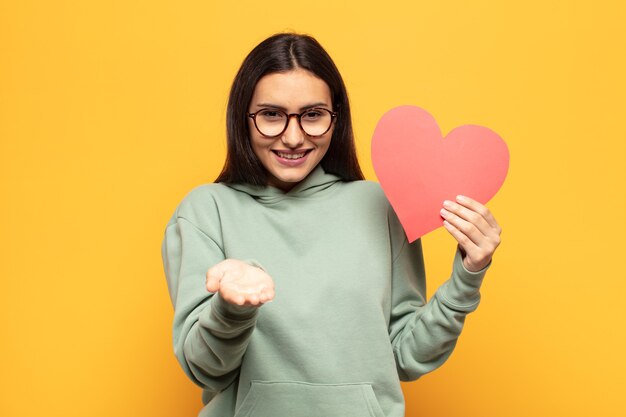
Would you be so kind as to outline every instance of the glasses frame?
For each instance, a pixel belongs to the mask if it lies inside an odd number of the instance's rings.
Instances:
[[[247,113],[247,116],[253,119],[254,125],[256,129],[263,137],[270,138],[275,138],[281,136],[287,129],[289,125],[290,121],[292,117],[296,117],[298,124],[300,128],[307,136],[315,138],[320,137],[326,134],[332,127],[333,123],[337,116],[337,112],[334,112],[328,109],[319,107],[313,107],[315,108],[310,108],[300,113],[287,113],[284,111],[276,109],[265,108],[261,109],[256,112],[252,113]],[[282,131],[275,135],[267,135],[262,132],[257,125],[256,116],[259,112],[265,111],[270,110],[281,113],[287,116],[285,125]],[[328,112],[331,116],[331,121],[326,131],[318,135],[311,135],[306,132],[302,125],[301,121],[301,117],[306,113],[313,110],[319,110]]]

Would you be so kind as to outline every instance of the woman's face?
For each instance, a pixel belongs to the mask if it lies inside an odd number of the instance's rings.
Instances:
[[[310,137],[301,128],[296,117],[291,117],[286,129],[280,136],[269,138],[262,135],[255,126],[253,119],[249,117],[249,130],[253,150],[269,174],[269,184],[287,192],[305,178],[320,162],[329,148],[334,125],[322,136]],[[331,93],[328,84],[310,72],[302,69],[286,72],[268,74],[260,79],[255,88],[248,112],[253,113],[266,109],[270,111],[268,115],[273,116],[272,110],[281,110],[288,114],[299,113],[312,108],[324,108],[332,111]]]

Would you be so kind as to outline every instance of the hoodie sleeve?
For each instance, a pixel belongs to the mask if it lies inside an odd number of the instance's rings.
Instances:
[[[390,337],[400,379],[404,381],[414,380],[442,365],[451,354],[461,333],[466,316],[477,308],[480,300],[479,290],[487,268],[477,272],[470,272],[463,266],[461,252],[457,249],[454,259],[450,278],[442,284],[428,302],[426,302],[426,286],[422,247],[419,239],[410,244],[393,210],[389,209],[389,224],[392,242],[393,263],[392,268],[392,301],[390,323]]]
[[[194,217],[192,212],[183,217],[180,206],[176,213],[167,225],[162,246],[162,255],[169,292],[174,308],[173,339],[175,355],[185,372],[193,382],[215,394],[227,387],[238,375],[240,366],[256,321],[259,309],[252,307],[239,307],[225,302],[218,293],[212,294],[206,290],[206,271],[212,266],[226,258],[219,242],[221,234],[217,231],[213,236],[195,225],[188,217]],[[216,227],[219,227],[219,220],[215,219]],[[259,267],[252,261],[248,262]]]

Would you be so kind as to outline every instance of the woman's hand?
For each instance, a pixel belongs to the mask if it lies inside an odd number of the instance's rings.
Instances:
[[[219,292],[222,298],[229,303],[241,306],[259,306],[274,299],[274,284],[272,279],[266,272],[259,268],[238,260],[232,259],[227,259],[215,265],[208,270],[206,276],[206,287],[209,292]]]
[[[501,229],[491,213],[484,205],[468,197],[458,195],[455,202],[446,200],[440,213],[444,220],[443,225],[458,242],[463,256],[463,263],[466,269],[473,272],[479,271],[489,264],[496,249],[500,242]]]

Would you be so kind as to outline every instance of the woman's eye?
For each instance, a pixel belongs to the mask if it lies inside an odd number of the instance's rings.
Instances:
[[[313,120],[318,118],[321,117],[321,112],[312,110],[307,112],[303,115],[303,118],[310,120]]]
[[[269,119],[276,119],[284,117],[282,116],[284,115],[280,112],[269,110],[265,110],[260,113],[260,115],[263,117]]]

